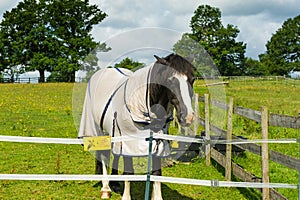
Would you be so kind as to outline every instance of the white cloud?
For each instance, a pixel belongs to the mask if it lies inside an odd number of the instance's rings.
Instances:
[[[153,55],[156,54],[160,56],[165,56],[170,53],[174,43],[179,40],[181,36],[181,32],[177,32],[173,30],[169,29],[157,28],[140,28],[132,30],[122,32],[109,38],[104,42],[113,49],[109,52],[101,53],[100,52],[98,57],[100,60],[99,65],[100,67],[113,66],[117,62],[121,60],[126,57],[130,57],[137,61],[142,62],[148,64],[153,63],[154,59]]]
[[[3,15],[5,12],[6,11],[10,10],[17,5],[19,1],[17,0],[4,0],[0,1],[0,20],[2,20],[3,16]]]
[[[116,0],[112,1],[108,0],[91,0],[90,3],[99,5],[100,9],[107,13],[108,17],[95,28],[92,33],[95,39],[99,41],[104,41],[119,33],[142,27],[157,27],[173,29],[180,32],[190,32],[189,24],[190,20],[198,6],[202,4],[208,4],[212,6],[220,8],[224,25],[228,24],[232,24],[238,27],[240,31],[238,39],[247,43],[247,50],[246,55],[257,59],[257,55],[265,51],[265,44],[282,24],[286,19],[299,15],[300,11],[298,0],[242,0],[244,1],[236,0],[184,0],[154,0],[150,1],[132,0]],[[19,0],[0,1],[0,16],[5,10],[9,10],[18,4]],[[146,37],[140,39],[148,40]]]
[[[240,31],[238,39],[240,41],[242,41],[247,44],[247,51],[246,55],[250,57],[257,58],[258,54],[260,54],[266,51],[265,45],[267,41],[269,41],[273,33],[275,33],[277,29],[281,27],[281,23],[276,22],[271,20],[269,15],[265,13],[260,13],[256,15],[243,16],[237,17],[233,16],[223,17],[224,22],[228,24],[228,23],[236,25]]]
[[[231,1],[233,0],[217,0],[213,1],[205,0],[201,0],[201,3],[204,3],[215,6],[220,8],[224,16],[232,15],[235,16],[246,16],[259,14],[263,12],[269,12],[274,16],[280,17],[293,16],[299,14],[299,1],[297,0],[263,0],[265,1],[257,0],[247,0],[241,1],[237,0]]]

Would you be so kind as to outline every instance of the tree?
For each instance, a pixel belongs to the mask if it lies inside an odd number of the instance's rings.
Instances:
[[[85,58],[82,63],[81,66],[80,70],[86,71],[87,72],[91,72],[96,71],[94,70],[98,68],[98,60],[97,53],[100,52],[107,52],[111,50],[111,47],[106,47],[108,46],[104,43],[97,45],[97,47],[92,50]]]
[[[17,66],[22,66],[27,71],[33,71],[38,70],[40,74],[40,81],[44,81],[44,75],[45,71],[54,72],[61,75],[64,81],[75,81],[75,72],[80,68],[80,64],[86,55],[100,43],[94,42],[90,32],[94,25],[102,21],[107,16],[95,5],[90,5],[88,0],[80,1],[82,0],[24,0],[9,12],[6,12],[3,17],[5,19],[0,23],[1,40],[4,40],[4,47],[0,54],[0,59],[4,61],[1,68],[11,68]]]
[[[190,34],[186,33],[184,34],[183,34],[181,39],[173,46],[173,51],[182,56],[186,58],[188,58],[192,56],[194,59],[193,63],[196,68],[197,68],[196,73],[195,71],[197,77],[205,77],[210,78],[208,77],[218,76],[217,71],[218,70],[212,69],[212,66],[214,66],[213,61],[204,48],[195,40],[191,38]]]
[[[244,73],[244,63],[245,57],[244,57],[246,45],[242,42],[237,42],[236,38],[239,32],[238,28],[230,24],[225,27],[222,25],[221,18],[221,11],[217,8],[212,7],[208,5],[200,5],[195,11],[190,23],[192,33],[187,35],[198,42],[208,53],[212,58],[219,70],[222,75],[240,75]]]
[[[255,60],[251,58],[246,58],[245,65],[245,75],[252,76],[258,76],[265,75],[269,75],[267,70],[266,70],[264,65],[260,62],[257,60]]]
[[[54,69],[54,71],[58,71],[64,76],[64,80],[74,82],[75,80],[75,72],[80,69],[81,63],[78,61],[83,61],[85,57],[89,54],[89,52],[96,48],[99,43],[94,42],[90,32],[95,24],[97,24],[103,20],[107,16],[95,5],[89,5],[89,0],[49,0],[48,13],[49,22],[50,26],[54,29],[55,34],[58,39],[60,48],[58,50],[58,63]]]
[[[25,59],[23,56],[26,51],[22,51],[19,47],[24,46],[24,33],[30,31],[31,26],[28,25],[32,19],[31,13],[27,13],[26,10],[30,9],[31,6],[35,7],[35,1],[28,1],[27,6],[22,2],[20,2],[17,9],[12,9],[11,13],[7,12],[3,15],[5,21],[1,22],[0,31],[1,48],[0,49],[1,71],[3,72],[11,78],[11,81],[14,81],[15,75],[20,73],[25,70],[23,64]],[[18,15],[18,9],[23,10],[22,14]],[[22,33],[17,31],[21,28],[24,29]],[[29,19],[26,22],[26,16]],[[13,21],[18,22],[13,24]]]
[[[283,23],[282,27],[277,30],[276,32],[266,44],[267,51],[263,54],[260,55],[260,59],[267,69],[271,75],[282,75],[286,74],[293,69],[300,70],[300,42],[299,38],[300,32],[300,15],[299,15],[292,19],[290,18]]]
[[[144,66],[144,64],[139,62],[134,61],[131,59],[127,57],[125,58],[124,58],[121,62],[114,65],[114,67],[119,68],[125,68],[130,70],[135,71],[140,68]]]
[[[4,13],[4,19],[1,23],[1,37],[5,42],[2,60],[4,60],[4,67],[11,71],[16,68],[22,68],[27,71],[38,70],[40,74],[40,81],[44,81],[44,71],[51,71],[50,67],[54,64],[53,57],[55,48],[52,47],[56,39],[54,38],[50,28],[46,24],[43,17],[43,10],[45,9],[43,4],[39,3],[35,0],[26,0],[21,2],[9,12],[8,11]]]

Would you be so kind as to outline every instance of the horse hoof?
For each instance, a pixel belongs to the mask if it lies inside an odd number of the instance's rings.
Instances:
[[[111,192],[109,191],[100,191],[100,198],[103,199],[109,199],[111,196]]]

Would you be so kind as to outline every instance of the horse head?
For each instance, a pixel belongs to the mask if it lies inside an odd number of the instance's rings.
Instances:
[[[177,114],[177,118],[180,124],[184,126],[190,125],[192,121],[194,116],[194,112],[192,106],[193,88],[192,86],[195,79],[194,72],[194,67],[189,60],[175,54],[171,54],[165,58],[161,58],[155,55],[155,57],[157,60],[153,66],[151,74],[150,105],[160,104],[166,109],[167,113],[170,111],[170,108],[175,107]]]

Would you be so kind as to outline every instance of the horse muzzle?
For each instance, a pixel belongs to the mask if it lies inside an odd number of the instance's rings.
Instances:
[[[178,117],[179,121],[179,122],[181,125],[187,127],[185,126],[190,126],[194,118],[194,112],[192,112],[187,115],[186,116],[186,117],[181,116],[179,119]]]

